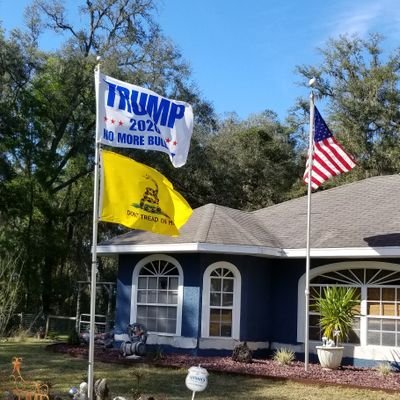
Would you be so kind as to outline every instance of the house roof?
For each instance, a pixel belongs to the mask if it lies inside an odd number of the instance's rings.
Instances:
[[[208,204],[194,210],[191,217],[181,230],[179,238],[154,234],[150,232],[134,230],[99,244],[97,250],[99,254],[141,252],[212,252],[249,254],[272,257],[305,257],[307,226],[307,196],[305,196],[252,212],[246,212],[212,204]],[[320,256],[396,256],[400,255],[400,175],[391,175],[370,178],[324,191],[315,192],[311,196],[311,224],[310,239],[311,255]]]

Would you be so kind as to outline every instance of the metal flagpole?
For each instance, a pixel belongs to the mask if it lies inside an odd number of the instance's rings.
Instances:
[[[99,158],[100,146],[98,142],[100,122],[99,121],[99,94],[100,64],[101,58],[97,57],[98,64],[95,69],[96,104],[96,128],[95,151],[94,180],[93,209],[93,226],[92,249],[91,275],[90,296],[90,320],[89,343],[88,368],[88,399],[93,400],[94,374],[94,344],[95,330],[96,294],[97,262],[98,217],[99,199]]]
[[[309,299],[310,295],[309,284],[310,260],[310,241],[311,219],[311,181],[312,175],[313,153],[314,148],[313,144],[314,128],[314,94],[312,88],[316,81],[314,77],[308,82],[311,88],[310,99],[310,112],[309,135],[309,148],[308,167],[307,212],[307,224],[306,247],[306,274],[305,297],[305,334],[304,338],[305,342],[305,371],[308,371],[309,357]]]

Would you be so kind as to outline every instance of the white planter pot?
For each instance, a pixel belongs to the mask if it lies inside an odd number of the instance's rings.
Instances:
[[[322,368],[330,369],[334,369],[338,368],[341,364],[343,353],[344,347],[334,347],[320,346],[316,346],[318,356],[320,364],[321,364]]]

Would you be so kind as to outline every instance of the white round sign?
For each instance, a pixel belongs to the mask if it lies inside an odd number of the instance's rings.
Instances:
[[[199,366],[198,367],[194,366],[188,369],[189,372],[186,378],[185,383],[188,389],[194,392],[199,392],[205,390],[207,386],[208,382],[208,373],[206,369]]]

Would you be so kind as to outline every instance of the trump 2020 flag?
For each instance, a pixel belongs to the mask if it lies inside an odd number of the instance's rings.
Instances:
[[[124,156],[109,151],[101,150],[101,165],[102,171],[100,203],[100,221],[118,223],[130,228],[149,231],[156,233],[174,236],[179,235],[179,230],[187,221],[192,213],[192,209],[183,197],[173,189],[173,185],[164,176],[154,169]]]
[[[327,126],[316,107],[314,105],[314,147],[311,178],[311,185],[313,189],[317,189],[320,185],[331,177],[351,170],[356,164],[350,155],[346,152],[338,141],[334,137]],[[309,172],[309,163],[307,159],[306,170],[302,179],[308,184]]]
[[[168,154],[174,167],[183,166],[186,162],[193,129],[193,114],[192,107],[186,102],[168,99],[148,89],[124,82],[100,73],[96,75],[96,86],[98,106],[98,133],[97,142],[114,147],[121,147],[160,151]]]

